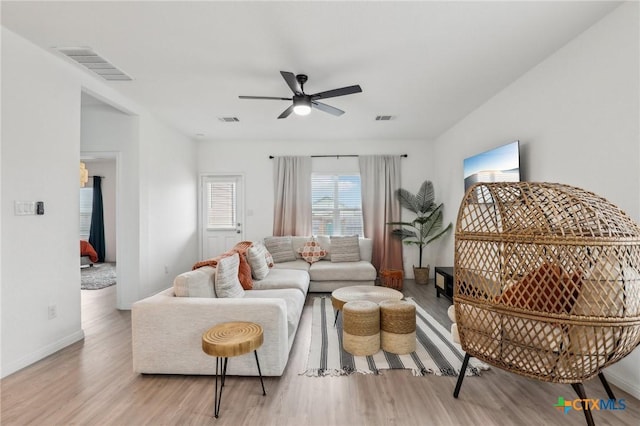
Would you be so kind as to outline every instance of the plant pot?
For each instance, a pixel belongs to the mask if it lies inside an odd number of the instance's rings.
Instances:
[[[430,266],[419,268],[421,267],[417,267],[413,266],[414,276],[416,285],[417,284],[425,285],[429,283],[429,278]]]

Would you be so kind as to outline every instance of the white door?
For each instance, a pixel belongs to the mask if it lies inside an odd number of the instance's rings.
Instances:
[[[201,259],[208,259],[219,255],[230,249],[237,243],[244,239],[243,222],[244,215],[243,204],[244,197],[243,190],[243,177],[238,175],[208,175],[202,177],[201,182]]]

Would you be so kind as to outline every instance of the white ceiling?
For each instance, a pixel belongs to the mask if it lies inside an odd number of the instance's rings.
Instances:
[[[2,25],[57,55],[53,47],[88,46],[135,79],[130,82],[105,82],[188,135],[204,134],[204,138],[213,140],[280,139],[346,140],[353,139],[433,139],[620,4],[616,2],[400,2],[219,2],[215,1],[181,2],[148,1],[138,2],[2,2]],[[278,71],[309,74],[305,90],[308,94],[359,83],[364,93],[329,99],[323,102],[347,111],[339,118],[314,109],[309,116],[276,120],[277,116],[291,104],[287,101],[237,99],[239,95],[290,97],[291,93]],[[217,119],[223,116],[236,116],[241,122],[227,124]],[[395,121],[374,121],[375,115],[394,115]]]

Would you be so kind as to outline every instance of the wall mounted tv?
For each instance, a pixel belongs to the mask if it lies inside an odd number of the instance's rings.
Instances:
[[[474,184],[480,182],[516,182],[520,181],[520,172],[519,141],[517,140],[509,143],[465,159],[463,164],[464,176],[465,192]]]

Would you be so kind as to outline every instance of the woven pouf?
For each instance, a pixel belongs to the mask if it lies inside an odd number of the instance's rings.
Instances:
[[[408,354],[416,350],[416,309],[414,305],[406,301],[390,300],[380,302],[381,332],[381,346],[384,351],[396,354]]]
[[[343,346],[345,350],[351,354],[361,356],[372,355],[378,352],[380,348],[380,314],[379,305],[373,302],[367,301],[351,301],[343,305]]]

